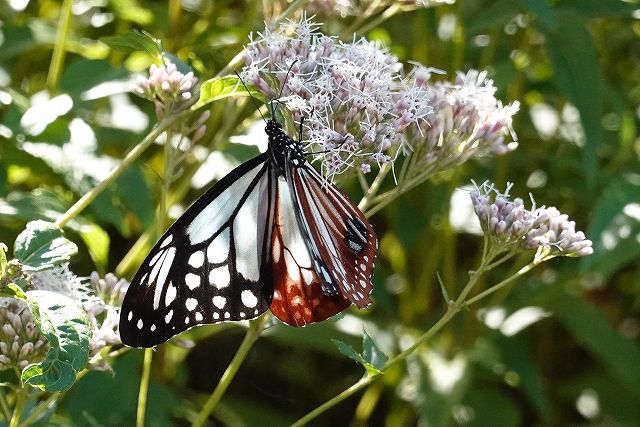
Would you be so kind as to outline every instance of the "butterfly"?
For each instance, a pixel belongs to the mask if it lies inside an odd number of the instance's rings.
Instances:
[[[371,280],[378,243],[374,230],[361,211],[336,187],[325,179],[309,162],[303,145],[286,134],[280,124],[272,118],[266,121],[268,150],[234,169],[197,199],[170,227],[151,250],[132,280],[122,304],[119,327],[122,343],[132,347],[153,347],[196,325],[255,318],[268,309],[281,321],[292,326],[300,326],[324,320],[344,310],[352,304],[362,309],[370,305]]]

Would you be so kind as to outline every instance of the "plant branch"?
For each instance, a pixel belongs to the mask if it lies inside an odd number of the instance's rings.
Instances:
[[[73,0],[64,0],[61,9],[60,20],[54,46],[46,83],[47,87],[50,91],[54,90],[58,83],[64,60],[66,49],[66,42],[72,17],[72,10]]]
[[[152,359],[153,353],[153,349],[147,348],[144,352],[143,368],[138,397],[138,402],[136,416],[136,427],[144,427],[145,416],[146,412],[146,405],[148,390]]]
[[[83,196],[55,222],[58,227],[63,227],[83,210],[101,193],[108,187],[164,132],[177,121],[191,113],[188,109],[179,113],[170,116],[161,121],[149,134],[128,153],[116,168],[114,168],[108,176],[90,191]]]
[[[252,346],[259,336],[268,318],[267,314],[262,316],[250,322],[249,328],[242,342],[230,364],[228,366],[216,387],[201,410],[196,420],[191,427],[201,427],[203,426],[230,384],[238,370],[242,364]]]

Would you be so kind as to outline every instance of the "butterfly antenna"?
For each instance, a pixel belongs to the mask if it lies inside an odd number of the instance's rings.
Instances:
[[[237,76],[247,92],[251,98],[255,106],[262,118],[265,123],[267,123],[267,122],[264,116],[261,112],[260,110],[260,106],[257,102],[255,98],[253,96],[245,83],[239,74],[235,69],[234,72]]]
[[[298,62],[298,59],[295,59],[290,65],[286,74],[279,94],[277,98],[270,102],[271,106],[271,111],[272,117],[275,117],[275,108],[273,104],[273,102],[278,102],[286,106],[287,105],[278,100],[282,97],[282,94],[288,80],[288,78],[294,65]]]

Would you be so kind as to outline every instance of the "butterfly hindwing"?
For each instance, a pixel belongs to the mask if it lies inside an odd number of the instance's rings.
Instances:
[[[278,181],[278,201],[274,218],[274,226],[272,236],[273,292],[273,296],[270,306],[272,313],[282,321],[293,326],[303,326],[309,323],[325,320],[348,307],[352,303],[340,294],[330,296],[325,294],[322,290],[321,282],[313,267],[311,256],[296,217],[296,207],[292,200],[288,185],[283,179]]]
[[[149,347],[163,342],[175,335],[198,324],[254,318],[266,310],[271,299],[271,279],[270,244],[276,197],[275,176],[268,154],[262,154],[236,168],[207,191],[169,228],[150,252],[133,279],[122,306],[120,328],[121,342],[134,347]]]
[[[375,256],[377,251],[377,237],[372,227],[361,211],[338,189],[330,183],[307,162],[298,166],[290,165],[287,174],[292,194],[298,206],[298,220],[307,237],[307,241],[314,264],[322,282],[325,295],[341,294],[360,308],[365,308],[371,303],[370,294],[372,290],[371,277],[373,273]]]

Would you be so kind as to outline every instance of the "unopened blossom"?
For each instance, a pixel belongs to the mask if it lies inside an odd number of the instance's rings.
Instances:
[[[97,272],[93,272],[90,277],[90,284],[95,296],[85,303],[85,308],[93,330],[92,337],[90,343],[90,354],[92,355],[97,353],[106,346],[116,345],[121,343],[118,332],[119,316],[120,308],[126,292],[129,286],[129,282],[110,273],[101,278]]]
[[[193,96],[196,84],[198,80],[191,71],[185,74],[178,70],[175,64],[171,63],[159,65],[152,64],[149,69],[149,76],[145,77],[139,76],[137,82],[132,88],[132,92],[155,103],[158,117],[162,117],[169,113],[183,109],[188,105]]]
[[[25,301],[12,298],[0,298],[0,371],[12,368],[20,371],[29,364],[41,362],[44,358],[49,348],[48,341],[35,326],[32,315]]]
[[[489,182],[485,182],[470,193],[475,213],[479,219],[483,230],[490,240],[496,252],[507,250],[538,250],[536,258],[541,259],[554,256],[585,256],[593,253],[592,242],[586,238],[583,232],[575,230],[575,222],[569,220],[568,216],[560,213],[555,207],[543,207],[530,210],[525,208],[523,200],[519,198],[511,199],[508,193],[512,184],[507,185],[507,190],[503,193],[495,189],[494,185]]]
[[[569,220],[568,216],[559,212],[555,207],[543,208],[536,209],[535,213],[536,219],[531,229],[527,233],[524,240],[524,246],[527,248],[541,248],[542,255],[581,256],[591,255],[593,251],[591,240],[588,240],[583,232],[575,230],[575,222]]]

